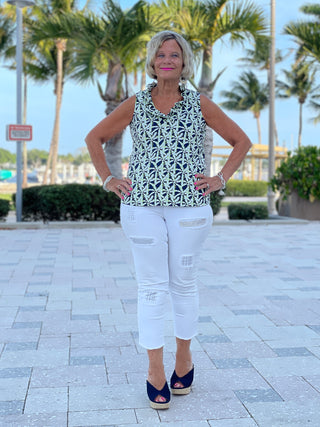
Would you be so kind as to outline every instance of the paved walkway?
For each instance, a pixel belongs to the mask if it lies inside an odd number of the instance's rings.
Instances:
[[[171,408],[165,411],[154,411],[149,406],[145,390],[147,355],[137,344],[136,295],[132,258],[121,228],[57,228],[0,230],[0,355],[0,426],[129,426],[220,427],[265,427],[320,426],[320,223],[272,223],[261,225],[214,225],[205,246],[200,263],[200,297],[201,309],[198,335],[192,343],[196,377],[191,394],[187,396],[173,396]],[[174,343],[171,317],[169,312],[166,325],[165,369],[169,378],[174,366]]]

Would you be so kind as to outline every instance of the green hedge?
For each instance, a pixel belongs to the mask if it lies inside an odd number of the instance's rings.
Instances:
[[[120,199],[113,193],[108,193],[104,191],[100,185],[74,184],[66,184],[64,185],[50,185],[36,186],[24,189],[22,195],[23,200],[22,221],[73,221],[83,220],[88,221],[111,220],[117,223],[120,219]],[[215,192],[210,194],[210,203],[214,216],[220,211],[222,196]],[[15,202],[15,194],[13,198]]]
[[[268,219],[269,215],[268,214],[268,209],[266,205],[262,203],[249,203],[251,204],[243,203],[231,203],[228,207],[228,214],[230,220],[237,219],[251,220],[252,219]]]
[[[287,157],[277,169],[273,177],[270,182],[273,191],[279,191],[284,200],[291,194],[292,190],[296,190],[301,198],[311,201],[320,200],[320,188],[319,184],[320,180],[320,147],[314,146],[302,146],[297,149],[293,155],[290,151]]]
[[[108,193],[104,191],[100,185],[72,184],[67,184],[63,185],[52,185],[36,186],[23,189],[23,198],[22,221],[35,221],[39,220],[48,221],[65,221],[70,220],[72,221],[83,220],[87,221],[110,220],[118,222],[120,218],[120,199],[113,193]]]
[[[10,210],[10,202],[7,200],[0,199],[0,220],[2,220],[6,218]]]
[[[217,215],[219,213],[221,206],[221,202],[224,196],[221,196],[217,193],[219,192],[213,192],[211,193],[210,194],[210,203],[213,213],[213,215]]]
[[[226,188],[226,196],[232,197],[236,196],[249,197],[262,197],[267,195],[268,183],[264,181],[260,181],[238,180],[228,180]]]

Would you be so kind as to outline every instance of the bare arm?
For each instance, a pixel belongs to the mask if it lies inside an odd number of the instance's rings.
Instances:
[[[221,171],[226,182],[234,174],[241,164],[252,145],[248,137],[238,125],[232,120],[214,103],[210,99],[203,95],[200,98],[202,114],[207,124],[233,147],[232,151]],[[217,177],[208,178],[201,174],[196,175],[202,179],[197,182],[197,188],[201,189],[206,188],[209,183],[209,189],[203,194],[206,195],[213,191],[218,191],[221,187],[221,180]]]
[[[102,145],[127,127],[131,122],[134,110],[135,100],[135,95],[122,103],[111,113],[94,127],[88,134],[85,139],[91,159],[96,170],[103,182],[105,181],[107,177],[111,175],[111,173],[106,161]],[[131,181],[127,178],[121,180],[114,178],[109,182],[107,186],[109,190],[115,192],[120,197],[122,197],[121,190],[126,192],[130,191],[131,185]]]

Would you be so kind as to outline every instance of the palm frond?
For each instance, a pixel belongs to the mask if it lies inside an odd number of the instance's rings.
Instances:
[[[301,22],[292,22],[287,25],[284,29],[284,33],[293,36],[296,42],[299,46],[301,54],[303,53],[314,58],[320,63],[320,24],[313,22]]]
[[[241,74],[238,81],[233,82],[231,91],[222,91],[221,95],[227,99],[220,104],[227,109],[238,111],[246,111],[250,110],[257,114],[268,105],[268,85],[261,83],[253,72],[249,71]]]
[[[217,21],[216,25],[213,29],[212,37],[214,41],[228,35],[231,44],[238,43],[242,44],[249,39],[253,39],[256,37],[260,37],[266,34],[267,24],[264,12],[261,8],[250,1],[245,1],[240,3],[236,2],[227,4],[224,12]]]

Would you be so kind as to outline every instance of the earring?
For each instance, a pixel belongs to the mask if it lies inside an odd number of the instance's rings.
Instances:
[[[181,93],[182,92],[185,90],[186,86],[186,80],[185,78],[181,78],[180,81],[179,85]]]

